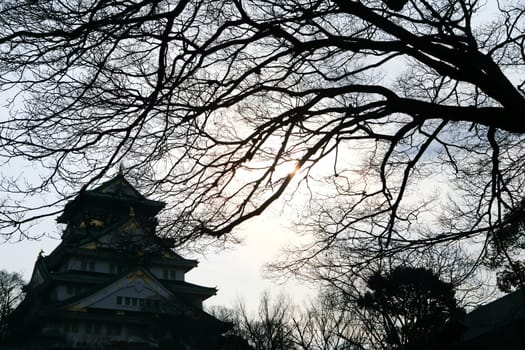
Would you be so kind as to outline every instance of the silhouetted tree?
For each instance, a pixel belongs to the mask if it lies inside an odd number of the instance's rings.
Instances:
[[[255,314],[251,315],[242,303],[233,309],[221,308],[216,308],[211,310],[212,314],[221,320],[231,322],[234,326],[229,335],[236,336],[246,340],[255,350],[289,350],[296,349],[294,343],[292,319],[293,315],[293,309],[289,299],[283,295],[276,298],[272,299],[269,293],[264,293],[261,297],[258,310]]]
[[[351,328],[355,330],[354,340],[359,340],[359,344],[365,348],[379,350],[389,349],[393,346],[385,341],[386,333],[380,314],[362,307],[363,296],[369,288],[370,276],[383,276],[387,279],[389,271],[393,271],[401,265],[405,271],[427,271],[428,275],[438,276],[444,285],[449,286],[455,292],[454,296],[459,307],[473,307],[492,299],[495,291],[485,283],[487,276],[482,271],[472,272],[476,267],[477,262],[471,260],[458,244],[443,247],[420,250],[412,250],[379,259],[367,252],[360,251],[348,246],[342,245],[311,258],[302,260],[291,257],[293,263],[289,264],[282,262],[273,266],[273,273],[296,274],[301,278],[320,284],[326,299],[330,301],[335,314],[341,314],[351,321]],[[439,329],[442,325],[436,324],[433,330]],[[431,266],[432,272],[427,270]],[[298,266],[301,261],[304,265]],[[414,279],[419,278],[415,274]]]
[[[361,289],[355,297],[350,293],[326,289],[305,306],[291,305],[288,297],[282,295],[272,299],[267,292],[262,296],[258,311],[252,314],[241,304],[234,308],[213,308],[210,312],[221,320],[231,322],[235,325],[228,335],[246,340],[256,350],[277,349],[312,350],[378,350],[395,349],[402,344],[425,346],[431,338],[444,329],[446,322],[457,320],[463,315],[463,309],[458,306],[453,285],[442,281],[432,271],[422,268],[398,267],[385,274],[375,273],[368,278],[365,290]]]
[[[334,233],[325,231],[328,224],[321,222],[304,225],[298,224],[297,229],[306,234],[305,243],[290,246],[276,259],[266,266],[267,272],[276,278],[294,276],[300,279],[319,284],[329,294],[344,295],[345,301],[354,303],[361,293],[370,275],[378,271],[389,271],[398,266],[405,266],[413,268],[430,268],[442,280],[453,285],[461,306],[472,307],[488,301],[494,297],[495,289],[492,283],[486,283],[493,277],[493,273],[482,266],[482,260],[479,254],[484,254],[483,250],[474,250],[472,246],[464,247],[461,241],[447,241],[430,245],[393,241],[388,249],[381,249],[373,239],[365,234],[345,238],[347,233],[341,232],[337,241],[331,241]]]
[[[273,299],[266,292],[261,298],[258,311],[254,314],[250,314],[242,304],[232,309],[217,307],[209,311],[216,317],[225,321],[232,322],[234,326],[229,335],[246,339],[253,348],[258,350],[275,349],[314,350],[362,350],[361,342],[363,338],[362,328],[348,310],[343,310],[335,304],[336,300],[320,296],[313,301],[306,307],[295,307],[290,304],[290,297],[282,295]]]
[[[332,220],[330,244],[355,237],[368,241],[371,248],[382,251],[482,236],[503,224],[503,208],[513,207],[524,191],[525,159],[522,116],[525,109],[523,66],[525,5],[518,1],[501,2],[490,18],[484,17],[483,3],[475,0],[360,0],[238,0],[222,1],[200,0],[87,1],[9,0],[0,3],[0,89],[15,94],[11,115],[0,122],[0,148],[2,161],[26,159],[43,164],[41,178],[5,174],[1,187],[12,198],[2,208],[0,217],[5,235],[26,234],[24,224],[58,210],[58,201],[32,205],[26,199],[49,189],[61,194],[60,200],[99,180],[125,159],[128,176],[139,178],[142,186],[159,199],[168,201],[168,213],[160,223],[165,232],[183,243],[204,235],[227,238],[233,228],[256,215],[301,183],[313,202],[325,209],[326,218]],[[451,190],[427,191],[432,180],[455,185]],[[432,235],[421,236],[421,222],[432,221]],[[447,220],[436,221],[444,213]]]
[[[398,267],[385,274],[378,272],[370,276],[367,282],[368,291],[359,299],[359,306],[365,310],[370,326],[379,328],[383,333],[381,341],[385,343],[385,348],[394,349],[404,344],[416,343],[423,345],[431,343],[431,334],[436,334],[448,321],[457,320],[463,313],[463,309],[457,305],[453,285],[442,281],[430,270],[420,268]]]
[[[360,350],[364,349],[363,344],[367,344],[366,334],[359,319],[352,309],[346,309],[337,303],[339,299],[331,297],[327,295],[320,294],[308,307],[302,310],[293,320],[294,338],[298,350]]]
[[[501,291],[508,292],[521,287],[525,287],[525,263],[523,256],[525,245],[524,231],[525,225],[525,200],[522,200],[516,207],[506,211],[504,223],[502,227],[491,232],[488,237],[486,253],[484,257],[486,265],[497,272],[497,283],[498,287]]]
[[[22,289],[24,282],[20,274],[16,273],[10,273],[4,270],[0,270],[0,345],[7,334],[7,320],[9,315],[23,298],[24,296]]]

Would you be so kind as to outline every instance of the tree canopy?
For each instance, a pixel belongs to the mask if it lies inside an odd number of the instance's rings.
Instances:
[[[203,236],[227,238],[237,225],[261,213],[276,200],[296,196],[310,204],[312,222],[317,222],[329,237],[310,251],[322,251],[341,240],[362,242],[376,259],[391,252],[462,239],[483,240],[491,231],[504,225],[504,211],[515,207],[523,197],[525,153],[523,146],[525,95],[523,67],[525,63],[525,3],[515,0],[488,2],[473,0],[279,0],[140,0],[136,1],[76,0],[4,1],[0,5],[0,89],[11,97],[11,113],[0,121],[0,156],[5,163],[23,159],[41,163],[43,170],[38,177],[3,172],[2,188],[6,196],[0,214],[4,235],[27,234],[26,227],[33,219],[54,214],[73,192],[94,184],[125,161],[127,176],[139,178],[144,190],[169,203],[161,227],[181,243]],[[56,202],[28,203],[27,198],[48,191],[60,194]]]
[[[525,247],[524,234],[525,215],[524,211],[525,207],[525,200],[523,200],[514,208],[506,212],[505,216],[504,225],[491,233],[488,237],[486,253],[484,257],[485,264],[491,269],[497,271],[497,284],[499,289],[505,292],[509,292],[515,289],[525,287],[525,270],[524,251]]]
[[[381,342],[387,348],[398,349],[401,345],[416,344],[422,346],[436,341],[431,337],[436,335],[438,330],[442,330],[445,324],[453,320],[459,320],[464,311],[457,305],[452,284],[442,281],[430,270],[422,268],[404,267],[400,266],[385,274],[377,272],[370,276],[367,282],[368,291],[360,299],[359,303],[368,313],[367,317],[369,326],[381,330],[383,335]]]

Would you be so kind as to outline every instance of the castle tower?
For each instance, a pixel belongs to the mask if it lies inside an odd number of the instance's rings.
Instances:
[[[217,293],[216,289],[196,285],[185,281],[185,274],[197,266],[197,261],[183,258],[173,251],[173,241],[156,235],[156,214],[164,207],[164,203],[146,199],[120,174],[95,189],[84,191],[66,205],[63,213],[57,221],[66,224],[61,243],[50,255],[38,257],[29,283],[26,288],[27,296],[11,316],[11,339],[13,343],[24,348],[47,349],[149,349],[221,349],[223,340],[221,335],[231,328],[231,324],[220,321],[203,311],[202,302]]]

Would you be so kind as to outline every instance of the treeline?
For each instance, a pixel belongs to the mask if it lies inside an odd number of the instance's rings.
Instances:
[[[440,339],[439,335],[464,316],[464,309],[456,298],[453,284],[440,279],[438,275],[426,268],[399,266],[383,273],[377,272],[369,275],[361,292],[352,292],[326,288],[313,300],[307,305],[299,306],[293,304],[291,295],[282,295],[272,296],[268,293],[263,293],[257,311],[249,311],[242,302],[232,308],[215,307],[209,311],[215,316],[235,325],[229,334],[243,338],[256,350],[352,350],[365,349],[382,350],[397,349],[401,346],[416,347],[446,346],[441,341],[455,341],[451,338]]]

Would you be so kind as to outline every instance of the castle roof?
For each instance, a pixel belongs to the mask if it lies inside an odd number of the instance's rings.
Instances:
[[[127,208],[132,207],[138,212],[142,212],[151,216],[155,215],[165,206],[164,202],[147,199],[127,181],[123,174],[118,173],[115,177],[95,188],[90,190],[85,190],[81,192],[72,200],[67,203],[61,216],[57,217],[57,222],[62,223],[68,223],[70,219],[86,208],[99,205],[112,207],[119,206],[123,206]]]

